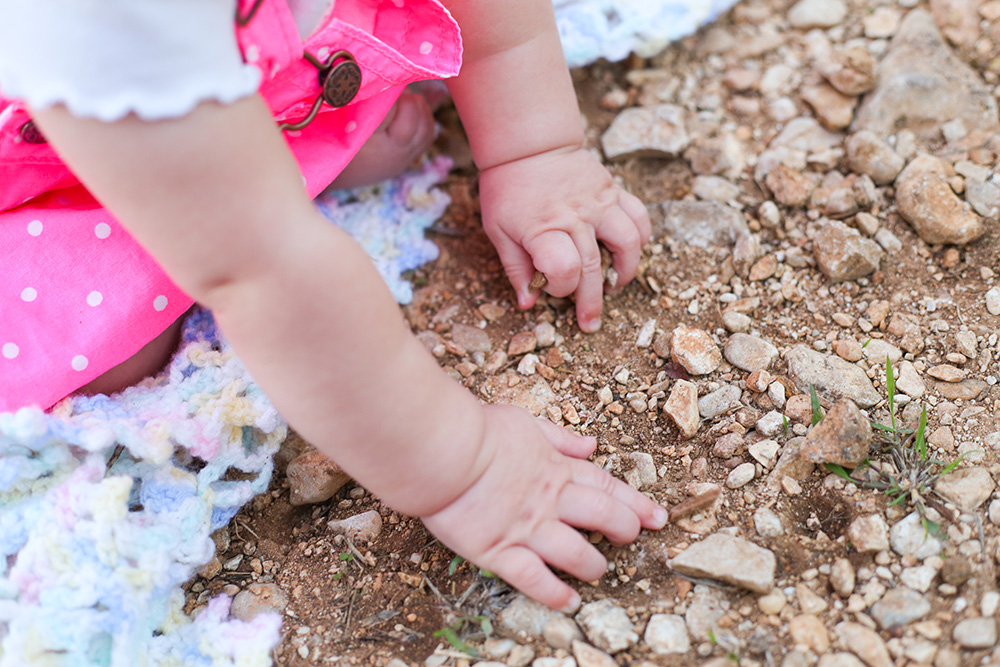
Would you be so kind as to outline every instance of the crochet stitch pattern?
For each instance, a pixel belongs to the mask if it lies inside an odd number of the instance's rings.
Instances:
[[[275,454],[288,429],[219,332],[209,312],[196,309],[185,322],[181,346],[166,371],[114,396],[69,397],[46,413],[34,408],[0,414],[0,667],[261,667],[271,664],[271,651],[280,639],[280,617],[264,613],[247,622],[229,618],[230,598],[218,595],[194,619],[185,615],[183,585],[215,554],[210,534],[227,523],[249,500],[269,487]],[[439,251],[423,232],[442,216],[451,199],[433,187],[445,179],[452,163],[440,157],[380,186],[350,191],[325,191],[315,201],[321,212],[352,235],[372,257],[398,302],[409,303],[413,289],[401,274],[436,258]],[[600,58],[622,59],[632,50],[648,56],[732,6],[736,0],[555,0],[559,27],[570,65],[581,65]],[[108,462],[119,445],[123,452],[109,469]],[[240,471],[239,480],[228,479],[227,471]]]

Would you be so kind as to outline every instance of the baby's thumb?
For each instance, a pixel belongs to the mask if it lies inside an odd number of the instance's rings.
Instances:
[[[548,440],[556,450],[565,455],[575,458],[584,459],[590,456],[596,448],[597,443],[596,438],[588,436],[580,436],[545,419],[538,419],[539,425]]]

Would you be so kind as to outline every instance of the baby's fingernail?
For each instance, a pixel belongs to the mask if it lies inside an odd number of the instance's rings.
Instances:
[[[601,328],[601,318],[597,317],[592,319],[587,322],[586,331],[589,333],[593,333],[597,331]]]
[[[561,611],[566,614],[571,615],[575,613],[579,608],[581,603],[581,599],[578,593],[574,592],[571,597],[567,604],[563,607]]]
[[[667,510],[661,507],[657,507],[653,513],[653,519],[656,525],[661,528],[665,526],[668,520],[669,516]]]

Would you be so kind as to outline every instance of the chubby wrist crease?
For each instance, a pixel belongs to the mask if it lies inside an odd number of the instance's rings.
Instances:
[[[494,169],[506,166],[531,158],[549,155],[554,155],[569,154],[584,149],[584,143],[582,138],[577,142],[568,143],[540,150],[530,153],[492,162],[487,161],[481,165],[477,163],[477,166],[480,172],[485,172]]]

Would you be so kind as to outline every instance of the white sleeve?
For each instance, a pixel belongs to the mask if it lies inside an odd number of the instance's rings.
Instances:
[[[234,22],[237,0],[0,0],[0,90],[4,97],[22,100],[35,109],[62,103],[75,115],[113,121],[133,112],[147,121],[182,116],[202,101],[213,100],[227,104],[257,91],[260,79],[259,70],[244,63],[237,43]]]

